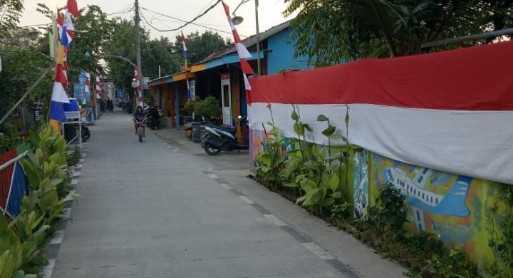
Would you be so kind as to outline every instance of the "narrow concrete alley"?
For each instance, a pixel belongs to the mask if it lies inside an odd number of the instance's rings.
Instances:
[[[268,191],[242,175],[244,155],[230,154],[217,158],[205,157],[198,148],[194,151],[161,132],[159,137],[150,131],[144,143],[139,143],[133,132],[130,115],[118,113],[106,115],[92,130],[92,141],[86,145],[87,154],[79,184],[76,188],[79,196],[73,205],[70,221],[67,225],[53,273],[54,278],[108,277],[191,278],[288,277],[292,278],[371,277],[378,273],[382,277],[400,277],[403,269],[381,258],[349,236],[333,229],[286,200]],[[239,169],[230,170],[226,165],[231,156]]]

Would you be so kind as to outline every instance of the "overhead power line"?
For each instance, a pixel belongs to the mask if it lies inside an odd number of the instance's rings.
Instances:
[[[131,13],[133,10],[133,8],[132,8],[122,11],[110,13],[105,14],[108,16],[119,15]]]
[[[145,20],[148,25],[156,30],[156,31],[161,32],[173,32],[178,31],[184,28],[189,25],[199,25],[194,23],[196,21],[205,15],[213,9],[220,3],[221,3],[221,0],[217,0],[216,2],[209,7],[204,11],[192,19],[184,22],[183,24],[175,28],[169,29],[166,30],[157,28],[150,23],[146,20]],[[141,8],[148,11],[149,11],[148,9],[144,8]],[[150,12],[154,12],[152,11],[150,11]],[[201,26],[204,27],[206,26]]]
[[[42,27],[51,25],[51,23],[42,23],[40,24],[35,24],[27,25],[19,26],[20,28],[35,27]]]
[[[231,34],[230,32],[211,26],[206,25],[198,23],[190,23],[190,25],[192,25],[210,30],[218,32],[227,34]],[[159,28],[157,27],[153,24],[145,17],[143,13],[141,13],[142,18],[145,23],[153,29],[158,32],[171,32],[175,31],[171,29],[165,29]],[[183,22],[184,23],[189,21],[186,21],[186,20],[167,15],[154,11],[145,8],[141,8],[146,11],[171,19],[175,21]]]

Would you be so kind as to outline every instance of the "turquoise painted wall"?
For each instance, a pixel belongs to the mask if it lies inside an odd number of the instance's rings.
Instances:
[[[273,74],[278,73],[282,71],[298,69],[304,69],[309,68],[308,61],[308,57],[295,57],[295,47],[291,29],[285,29],[285,30],[273,36],[268,39],[268,48],[270,51],[266,53],[267,57],[267,74]]]

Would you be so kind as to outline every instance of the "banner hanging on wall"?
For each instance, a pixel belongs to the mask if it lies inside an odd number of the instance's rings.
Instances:
[[[274,120],[287,137],[294,137],[293,122],[290,118],[293,104],[299,112],[303,121],[312,125],[314,130],[323,130],[315,127],[317,116],[322,113],[329,117],[349,142],[386,157],[414,165],[506,183],[513,183],[513,115],[513,81],[510,70],[513,60],[513,41],[496,44],[430,54],[390,59],[374,59],[306,71],[285,73],[255,78],[252,82],[252,104],[248,109],[251,129],[261,131],[263,125],[271,120],[271,109]],[[325,137],[320,134],[313,133],[306,136],[309,141],[320,144],[326,144]]]

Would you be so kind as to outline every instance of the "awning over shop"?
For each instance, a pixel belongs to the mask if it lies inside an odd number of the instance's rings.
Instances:
[[[156,79],[150,81],[149,84],[150,87],[157,86],[164,84],[167,84],[194,78],[194,74],[189,71],[185,71],[183,72],[177,73],[173,75],[169,75]]]
[[[148,87],[158,86],[164,84],[170,83],[173,82],[173,79],[171,75],[167,75],[157,79],[151,80],[148,85],[150,86]]]
[[[220,58],[215,58],[207,62],[200,64],[194,65],[190,68],[192,73],[199,72],[217,67],[225,65],[240,63],[240,59],[237,53],[232,53],[219,57]],[[249,60],[256,60],[258,56],[257,55],[256,50],[255,52],[251,52],[252,58],[248,59]],[[259,56],[260,60],[264,58],[264,52],[260,51]]]
[[[184,71],[177,73],[173,75],[169,75],[156,79],[150,81],[149,86],[151,87],[190,79],[194,79],[195,73],[222,66],[224,65],[235,64],[240,62],[240,58],[236,52],[232,53],[228,53],[222,56],[217,57],[207,61],[203,63],[197,64],[191,66],[188,71]],[[252,58],[247,60],[257,60],[257,55],[256,51],[253,52],[251,52]],[[264,58],[264,51],[260,51],[259,56],[260,60]]]

